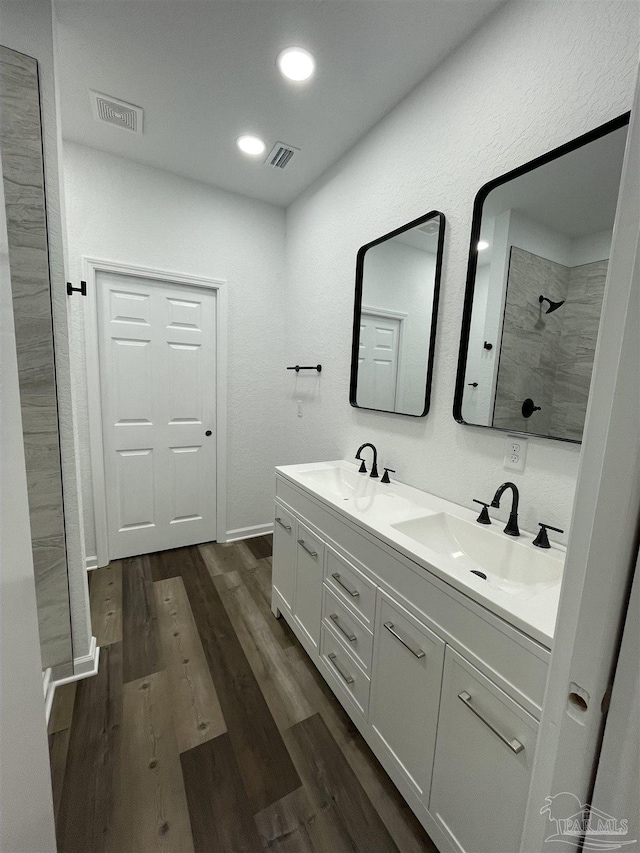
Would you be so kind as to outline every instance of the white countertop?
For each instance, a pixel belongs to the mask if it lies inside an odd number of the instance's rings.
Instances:
[[[537,583],[535,578],[527,579],[527,585],[505,589],[505,584],[495,583],[472,574],[468,567],[468,559],[462,553],[446,555],[393,528],[393,524],[442,512],[474,524],[479,513],[399,482],[384,485],[367,475],[358,475],[364,481],[356,493],[344,493],[330,483],[311,482],[315,473],[337,468],[345,472],[348,477],[358,472],[357,466],[344,460],[276,467],[277,473],[331,507],[422,567],[505,620],[548,648],[552,648],[561,584],[561,565],[557,582]],[[516,551],[524,557],[542,558],[539,550],[532,545],[533,535],[523,531],[516,541],[502,533],[505,524],[494,520],[490,528],[484,527],[489,543],[503,544],[493,537],[507,537],[515,548],[533,549],[534,555]],[[550,550],[541,552],[550,560],[564,564],[565,548],[553,543]]]

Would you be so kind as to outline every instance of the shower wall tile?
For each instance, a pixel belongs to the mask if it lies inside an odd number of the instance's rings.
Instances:
[[[587,405],[608,262],[607,260],[570,268],[512,246],[509,270],[502,341],[494,410],[493,425],[501,428],[542,434],[581,441]],[[554,301],[565,300],[565,305],[548,315],[537,299],[542,294]],[[526,419],[521,415],[522,402],[529,397],[542,409]]]
[[[72,651],[65,542],[52,323],[37,63],[33,59],[0,46],[0,147],[2,159],[16,341],[36,591],[43,668],[52,667],[55,678],[72,673]]]
[[[511,250],[502,338],[494,408],[493,425],[504,429],[551,435],[554,376],[559,356],[562,319],[557,311],[547,315],[538,298],[542,294],[554,301],[565,300],[569,277],[569,268],[514,246]],[[522,403],[529,397],[541,408],[526,419],[522,414]]]
[[[581,441],[587,405],[608,265],[607,259],[571,268],[570,272],[560,345],[558,364],[555,375],[551,422],[553,434]]]

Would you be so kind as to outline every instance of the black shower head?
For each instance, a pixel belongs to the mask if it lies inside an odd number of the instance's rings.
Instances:
[[[565,300],[560,300],[562,301],[555,302],[544,296],[540,294],[539,299],[539,303],[543,303],[545,301],[549,303],[549,307],[547,309],[545,313],[549,314],[556,310],[564,304]]]

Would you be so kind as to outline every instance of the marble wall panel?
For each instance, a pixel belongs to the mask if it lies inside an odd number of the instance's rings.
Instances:
[[[0,132],[13,304],[31,527],[34,568],[43,668],[51,667],[55,678],[72,674],[72,651],[61,475],[47,235],[40,107],[37,63],[34,59],[0,46]]]

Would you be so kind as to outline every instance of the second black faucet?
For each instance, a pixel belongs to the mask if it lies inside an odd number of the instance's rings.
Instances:
[[[520,536],[518,524],[519,491],[514,483],[510,482],[504,482],[497,490],[491,503],[491,507],[499,508],[500,504],[500,500],[506,489],[511,489],[512,493],[512,506],[508,521],[504,531],[507,535],[514,536]]]

